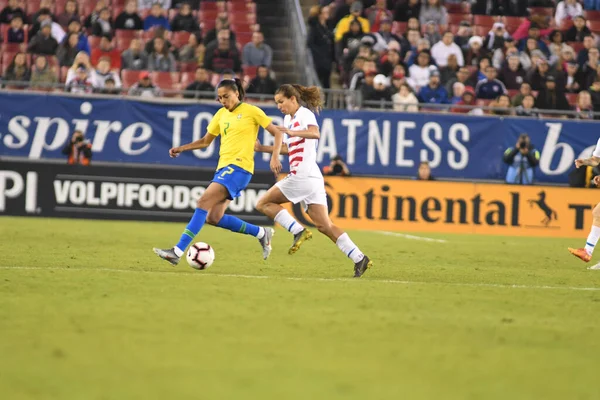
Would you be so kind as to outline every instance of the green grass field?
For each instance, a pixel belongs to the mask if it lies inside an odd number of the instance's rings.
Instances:
[[[600,399],[597,377],[600,360],[600,271],[591,271],[565,251],[567,246],[581,245],[584,240],[515,238],[453,235],[427,235],[447,242],[427,242],[369,232],[351,232],[352,238],[376,263],[361,279],[352,279],[352,264],[326,239],[317,235],[294,256],[286,255],[291,238],[287,231],[277,230],[271,260],[264,262],[256,239],[208,227],[196,238],[214,245],[218,259],[208,271],[196,271],[183,264],[174,269],[151,252],[153,246],[169,246],[178,238],[185,224],[14,218],[2,217],[0,223],[0,394],[3,399],[479,399]]]

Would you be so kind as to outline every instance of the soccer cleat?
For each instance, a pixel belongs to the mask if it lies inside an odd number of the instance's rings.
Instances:
[[[179,263],[180,259],[175,253],[173,248],[169,249],[163,249],[153,248],[154,253],[171,264],[171,265],[175,266]]]
[[[592,256],[583,248],[576,249],[572,248],[568,248],[569,252],[573,255],[579,258],[583,261],[585,262],[589,262],[591,260]]]
[[[288,252],[291,255],[298,251],[303,242],[311,239],[312,238],[312,234],[309,230],[305,228],[300,232],[299,233],[294,235],[294,239],[293,243]]]
[[[263,251],[263,259],[266,260],[269,256],[272,250],[272,248],[271,244],[272,238],[275,232],[272,228],[264,228],[265,232],[264,236],[260,239],[259,238],[259,243],[261,244]]]
[[[372,267],[373,266],[373,262],[365,255],[364,255],[363,259],[356,263],[355,262],[354,273],[355,271],[354,276],[356,278],[360,277],[365,273],[367,269]]]

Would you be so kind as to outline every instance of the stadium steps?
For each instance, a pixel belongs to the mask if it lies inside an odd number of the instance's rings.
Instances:
[[[294,34],[291,29],[287,20],[285,8],[285,2],[281,1],[275,2],[271,0],[255,0],[257,11],[257,18],[265,37],[265,42],[269,44],[273,50],[273,59],[272,68],[276,75],[278,84],[304,82],[300,74],[300,68],[295,64],[294,57],[292,38]]]

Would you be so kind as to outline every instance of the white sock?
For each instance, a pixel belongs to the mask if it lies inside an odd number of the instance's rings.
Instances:
[[[260,239],[259,240],[263,238],[265,234],[265,230],[264,227],[259,227],[259,231],[256,237],[258,238],[256,239]]]
[[[291,216],[287,210],[282,210],[275,216],[274,220],[290,232],[295,235],[301,232],[305,228]]]
[[[177,256],[177,257],[181,257],[184,253],[184,251],[180,249],[176,246],[175,245],[173,249],[174,251]]]
[[[360,261],[364,258],[364,254],[360,250],[351,240],[346,232],[337,238],[336,244],[340,250],[350,258],[356,263]]]
[[[594,248],[600,237],[600,227],[598,226],[592,226],[590,233],[587,239],[585,249],[588,254],[592,255]]]

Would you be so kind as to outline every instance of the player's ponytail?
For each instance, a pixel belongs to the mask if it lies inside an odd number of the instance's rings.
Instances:
[[[288,98],[295,96],[299,103],[300,101],[304,102],[311,111],[318,113],[322,109],[323,101],[321,97],[321,93],[319,88],[315,86],[308,87],[297,84],[284,84],[277,90],[276,94],[281,94]]]
[[[238,78],[233,78],[235,79],[227,79],[223,80],[219,83],[218,88],[225,87],[233,91],[237,91],[239,93],[238,97],[240,101],[243,101],[245,96],[245,89],[244,89],[242,81]]]

